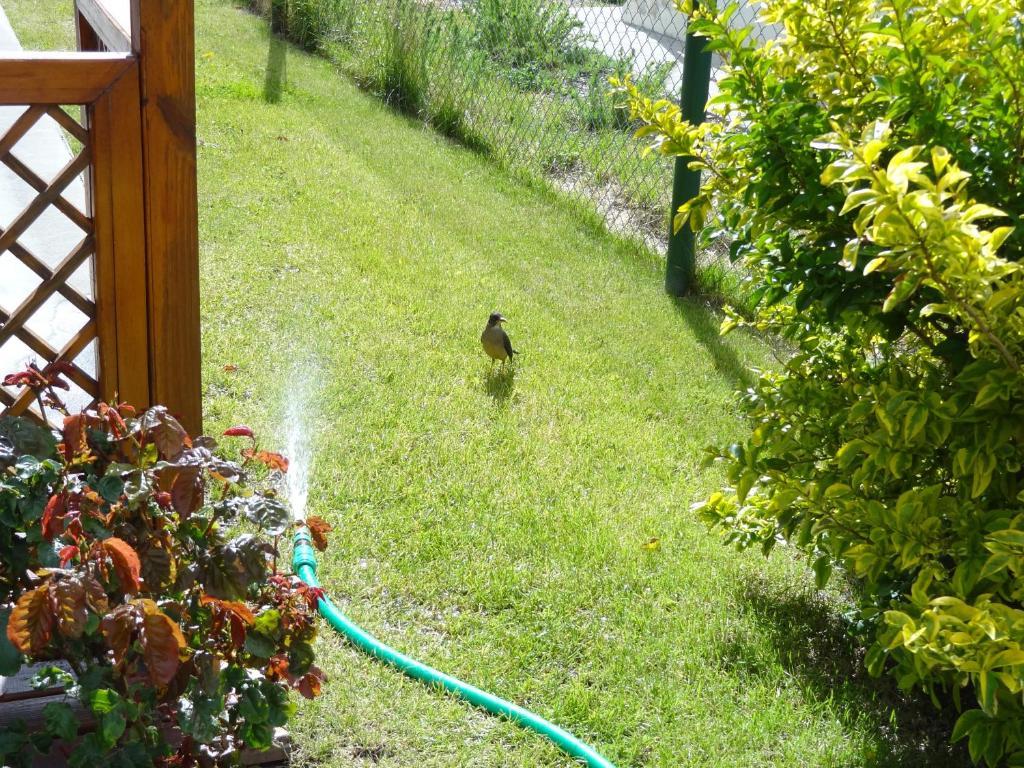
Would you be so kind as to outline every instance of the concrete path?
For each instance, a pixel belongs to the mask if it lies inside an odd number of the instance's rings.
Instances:
[[[582,25],[581,30],[589,45],[613,58],[630,60],[634,77],[640,77],[663,65],[672,65],[665,82],[666,93],[678,93],[681,84],[683,64],[683,46],[686,24],[685,18],[679,13],[680,24],[677,35],[662,35],[631,24],[623,19],[623,6],[573,6],[569,9]]]
[[[13,154],[46,182],[54,178],[73,156],[62,129],[46,115],[14,147]],[[59,263],[81,240],[85,233],[51,205],[18,240],[51,269]],[[87,318],[61,296],[50,297],[27,323],[27,327],[59,351],[84,324]],[[9,315],[41,281],[8,251],[0,254],[0,306]],[[35,191],[4,165],[0,163],[0,228],[6,228],[36,196]],[[13,338],[0,346],[0,375],[22,368],[30,361],[43,362],[19,339]],[[93,299],[92,258],[75,272],[69,283],[84,297]],[[0,6],[0,51],[20,51],[21,46],[4,12]],[[86,211],[84,181],[80,176],[64,190],[64,197],[82,211]],[[91,377],[96,375],[96,344],[90,344],[76,361]],[[0,107],[0,137],[4,134],[25,109],[21,107]],[[77,409],[88,404],[86,395],[73,386],[67,405]]]
[[[638,78],[660,66],[671,65],[665,81],[665,94],[677,98],[682,84],[684,42],[686,33],[687,19],[667,0],[632,1],[620,6],[570,4],[570,10],[582,26],[581,31],[588,45],[613,58],[630,60],[634,77]],[[731,26],[752,26],[755,30],[754,39],[762,42],[777,38],[781,30],[776,26],[764,25],[758,21],[759,3],[747,2],[730,22]],[[715,79],[720,73],[721,59],[716,54],[713,58],[713,70],[710,94],[712,98],[719,93]]]

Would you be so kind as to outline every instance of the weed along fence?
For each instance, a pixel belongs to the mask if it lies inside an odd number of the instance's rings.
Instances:
[[[62,374],[70,389],[66,398],[73,409],[116,397],[141,406],[158,402],[168,405],[194,431],[201,423],[192,1],[188,0],[78,0],[76,6],[79,52],[38,54],[21,51],[9,27],[4,22],[0,63],[0,297],[0,368],[4,374],[28,366]],[[15,381],[0,387],[0,414],[42,413],[30,390]]]
[[[592,202],[612,231],[640,237],[659,252],[666,248],[674,164],[654,153],[645,155],[633,134],[636,127],[610,90],[609,77],[630,75],[648,95],[679,100],[685,77],[686,18],[671,0],[629,0],[614,2],[571,0],[254,0],[254,6],[299,44],[332,57],[363,86],[401,110],[422,117],[443,133],[487,152],[507,164],[545,178],[557,188]],[[775,31],[756,24],[756,4],[747,3],[733,19],[733,24],[756,26],[755,39],[768,40]],[[703,73],[713,94],[717,69]]]

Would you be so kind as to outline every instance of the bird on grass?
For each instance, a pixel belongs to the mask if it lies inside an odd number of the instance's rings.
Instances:
[[[500,313],[495,312],[490,315],[486,326],[481,336],[481,341],[484,351],[491,357],[492,361],[511,361],[514,355],[519,354],[513,347],[509,337],[501,325],[507,321]]]

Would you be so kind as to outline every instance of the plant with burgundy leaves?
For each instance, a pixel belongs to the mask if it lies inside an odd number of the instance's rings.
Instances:
[[[287,508],[272,490],[253,488],[247,474],[269,480],[288,469],[285,458],[250,445],[241,464],[224,459],[210,437],[191,438],[165,408],[155,407],[139,414],[127,405],[101,404],[93,410],[66,416],[59,434],[23,418],[0,418],[0,674],[13,674],[26,662],[64,661],[74,675],[52,665],[35,676],[37,685],[66,684],[70,702],[46,704],[43,729],[11,728],[0,735],[2,765],[29,765],[37,754],[61,749],[72,767],[90,765],[101,759],[120,765],[211,765],[232,763],[244,748],[270,748],[275,727],[283,725],[293,710],[290,688],[311,699],[319,693],[324,675],[314,664],[315,614],[320,591],[277,571],[277,540],[291,524]],[[97,725],[80,736],[75,705],[82,705]],[[21,381],[45,395],[53,386],[46,374]],[[253,438],[248,428],[234,428],[226,433]]]

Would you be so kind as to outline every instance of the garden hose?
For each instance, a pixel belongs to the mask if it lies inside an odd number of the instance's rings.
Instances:
[[[397,669],[408,676],[433,687],[440,687],[493,714],[504,717],[543,736],[569,755],[582,761],[591,768],[615,768],[613,764],[565,730],[527,710],[450,676],[405,655],[383,643],[354,623],[337,608],[328,597],[322,596],[319,601],[319,611],[329,624],[360,650]],[[293,570],[307,585],[320,587],[316,572],[317,564],[308,529],[302,526],[294,537]]]

